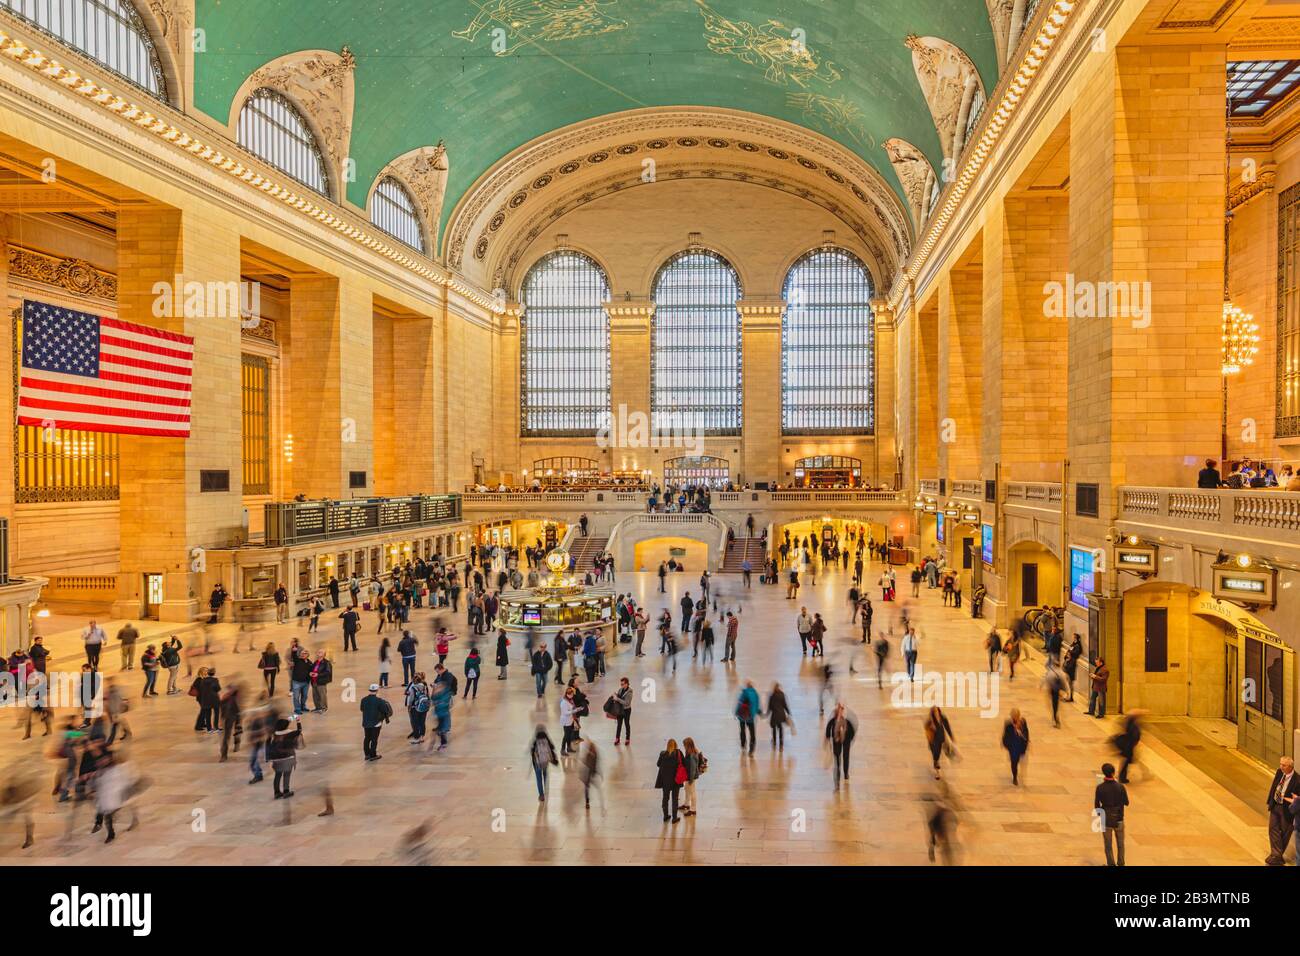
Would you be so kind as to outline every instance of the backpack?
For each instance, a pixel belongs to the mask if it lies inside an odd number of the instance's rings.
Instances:
[[[417,690],[414,699],[414,710],[418,713],[426,713],[429,711],[431,704],[430,698],[425,690]]]
[[[706,756],[702,752],[697,754],[697,777],[706,773],[708,768],[708,761]]]
[[[749,701],[746,697],[742,697],[739,703],[738,710],[738,715],[741,720],[748,721],[752,719],[752,707]]]
[[[443,682],[449,686],[450,692],[453,697],[456,695],[458,687],[458,681],[454,674],[447,670],[444,675]]]

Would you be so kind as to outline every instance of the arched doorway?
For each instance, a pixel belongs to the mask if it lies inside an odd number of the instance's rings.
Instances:
[[[1040,542],[1031,539],[1017,542],[1008,549],[1007,598],[1010,620],[1014,622],[1022,618],[1028,609],[1045,606],[1058,607],[1063,600],[1061,563],[1057,555]]]

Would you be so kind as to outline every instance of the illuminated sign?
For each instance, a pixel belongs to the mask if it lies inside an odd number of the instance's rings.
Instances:
[[[1089,605],[1087,595],[1096,591],[1095,568],[1095,556],[1093,551],[1086,549],[1070,548],[1070,602],[1085,608]]]
[[[1117,567],[1124,570],[1146,573],[1155,573],[1158,567],[1157,562],[1156,549],[1152,547],[1140,547],[1122,546],[1115,549],[1115,562]]]
[[[1216,566],[1213,570],[1213,597],[1225,600],[1234,600],[1244,604],[1274,606],[1275,600],[1276,571],[1271,568],[1256,566],[1246,569],[1236,565]]]
[[[994,530],[993,525],[986,523],[982,525],[982,561],[986,564],[992,566],[994,562]]]
[[[961,513],[961,519],[962,523],[973,525],[979,525],[982,514],[978,511],[974,511],[968,510]]]
[[[936,514],[936,539],[938,543],[945,543],[945,515],[941,513]]]

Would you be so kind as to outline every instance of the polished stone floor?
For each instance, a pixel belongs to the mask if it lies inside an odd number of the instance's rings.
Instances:
[[[776,585],[743,590],[738,577],[718,576],[721,604],[742,609],[737,665],[703,665],[682,654],[677,674],[665,674],[653,633],[640,661],[624,645],[590,693],[593,709],[585,728],[599,746],[604,779],[585,810],[576,766],[568,761],[552,775],[552,798],[539,806],[526,752],[534,724],[543,720],[559,742],[558,697],[553,684],[540,708],[526,666],[516,658],[504,683],[488,667],[477,702],[456,701],[450,749],[440,753],[408,746],[400,685],[387,692],[398,713],[381,738],[382,761],[363,763],[358,705],[339,700],[347,677],[363,691],[376,676],[375,619],[369,614],[359,653],[342,655],[338,622],[329,616],[318,637],[297,624],[269,626],[255,636],[284,648],[292,637],[331,648],[337,661],[333,705],[326,715],[308,715],[292,801],[272,801],[269,780],[251,787],[242,756],[218,763],[218,737],[192,733],[196,704],[186,695],[135,700],[128,718],[136,734],[124,750],[147,786],[135,802],[142,824],[109,846],[90,834],[91,806],[57,803],[46,795],[55,768],[39,735],[23,742],[9,715],[0,722],[0,772],[40,772],[43,792],[35,802],[36,844],[24,851],[18,816],[0,812],[0,858],[7,864],[342,864],[375,862],[670,864],[929,864],[923,819],[936,791],[922,729],[923,707],[898,707],[894,687],[877,688],[874,673],[847,674],[860,631],[849,624],[846,575],[831,573],[790,602]],[[1102,862],[1100,837],[1091,831],[1091,797],[1116,721],[1087,718],[1080,703],[1062,705],[1063,728],[1053,729],[1034,660],[1011,682],[998,682],[996,712],[948,706],[961,760],[944,770],[944,784],[958,817],[959,864],[1097,865]],[[1259,864],[1267,848],[1264,816],[1150,733],[1130,787],[1127,858],[1133,864]],[[861,720],[849,783],[836,791],[818,709],[820,670],[801,656],[793,622],[800,603],[823,614],[829,625],[828,658],[837,670],[836,690]],[[984,628],[924,588],[917,604],[923,670],[981,673],[985,668]],[[674,825],[662,823],[654,762],[666,738],[690,735],[709,758],[710,770],[699,782],[699,814]],[[740,753],[732,707],[744,680],[753,680],[764,699],[775,680],[787,691],[798,730],[776,753],[763,735],[753,758]],[[624,674],[653,701],[637,699],[631,747],[611,747],[612,725],[598,710]],[[1013,788],[1000,742],[1003,719],[1014,705],[1029,717],[1031,744],[1022,786]],[[237,675],[255,687],[254,655],[232,655],[233,626],[214,627],[212,661],[225,682]],[[696,591],[696,579],[678,580],[662,598],[652,575],[622,574],[617,584],[644,598],[653,615],[666,604],[676,612],[680,589]],[[413,620],[424,667],[432,668],[432,612],[423,610]],[[889,626],[897,606],[877,603],[876,624]],[[451,653],[459,675],[467,647],[463,636]],[[896,636],[888,671],[902,667]],[[105,653],[108,673],[116,671],[117,653]],[[328,791],[335,813],[320,817]],[[123,678],[138,692],[139,670]]]

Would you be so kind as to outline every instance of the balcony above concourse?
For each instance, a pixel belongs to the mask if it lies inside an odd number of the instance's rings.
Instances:
[[[1285,563],[1300,563],[1300,494],[1273,489],[1202,489],[1124,486],[1119,489],[1119,511],[1117,526],[1121,532],[1159,541],[1172,540],[1187,541],[1201,548],[1247,553]]]

